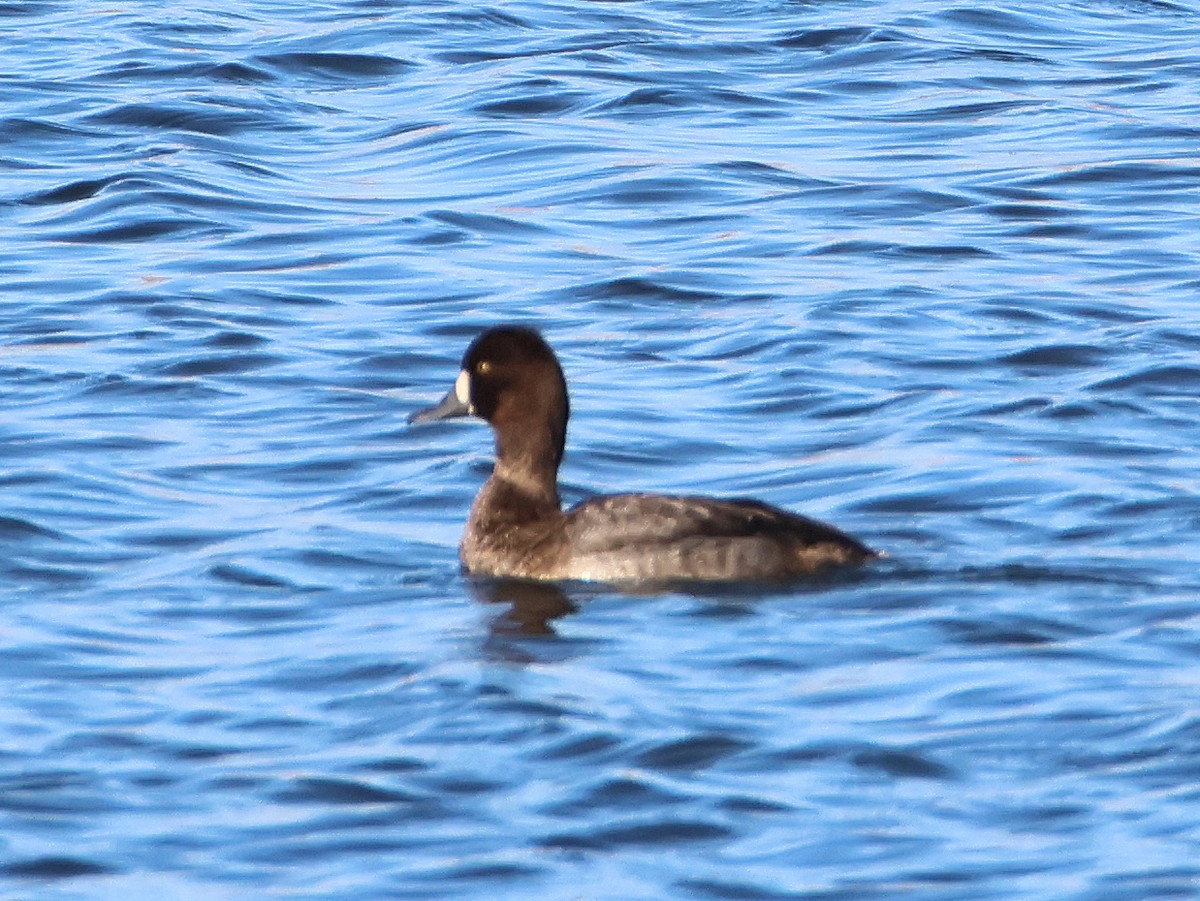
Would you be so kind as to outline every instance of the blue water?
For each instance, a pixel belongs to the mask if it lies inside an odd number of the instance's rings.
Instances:
[[[425,2],[59,3],[0,3],[0,894],[7,898],[702,899],[1200,899],[1200,490],[1196,462],[1200,332],[1200,23],[1193,5],[1162,0],[956,6],[930,2]],[[483,425],[404,426],[405,415],[447,390],[467,341],[485,325],[513,320],[538,324],[562,355],[574,401],[563,494],[639,488],[754,496],[834,521],[890,555],[864,571],[780,590],[632,595],[597,589],[474,585],[458,572],[455,547],[469,504],[491,463]]]

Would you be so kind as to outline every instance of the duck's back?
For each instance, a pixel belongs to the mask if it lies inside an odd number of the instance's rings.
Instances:
[[[832,526],[753,500],[638,494],[600,496],[580,503],[565,515],[565,534],[570,557],[568,577],[588,580],[645,582],[683,580],[728,581],[777,580],[810,574],[832,566],[861,562],[875,555],[867,547]]]

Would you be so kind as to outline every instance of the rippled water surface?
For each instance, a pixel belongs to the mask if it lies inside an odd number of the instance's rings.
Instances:
[[[1200,22],[1195,5],[1158,0],[964,6],[927,2],[355,2],[186,4],[28,2],[0,3],[0,483],[0,893],[16,898],[1146,899],[1200,897],[1200,498],[1196,459],[1200,358]],[[566,499],[628,488],[754,496],[834,521],[890,555],[864,570],[781,590],[627,594],[596,588],[473,584],[457,571],[456,542],[471,499],[490,467],[490,435],[481,424],[405,428],[404,417],[448,388],[465,345],[484,325],[513,320],[538,324],[563,357],[575,412],[563,476]]]

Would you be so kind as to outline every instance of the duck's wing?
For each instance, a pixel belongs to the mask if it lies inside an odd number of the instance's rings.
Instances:
[[[643,494],[602,495],[582,502],[567,512],[566,525],[574,550],[585,553],[602,553],[630,547],[646,548],[696,538],[766,537],[798,546],[837,545],[863,558],[873,556],[873,552],[855,539],[830,525],[753,500]]]

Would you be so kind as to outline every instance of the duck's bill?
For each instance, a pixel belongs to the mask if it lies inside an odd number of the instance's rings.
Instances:
[[[415,412],[408,417],[408,424],[416,424],[452,418],[468,416],[471,412],[469,404],[460,399],[456,390],[451,390],[439,403],[431,407]]]

